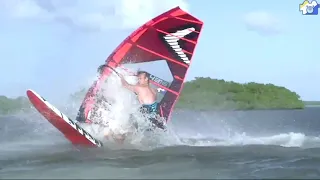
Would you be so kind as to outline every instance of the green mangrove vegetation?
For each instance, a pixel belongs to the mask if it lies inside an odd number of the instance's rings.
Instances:
[[[208,78],[198,77],[193,80],[185,83],[182,93],[176,107],[181,108],[207,110],[238,110],[261,109],[300,109],[304,108],[304,104],[299,95],[296,93],[289,90],[284,87],[276,86],[272,84],[262,84],[253,82],[242,84],[231,81],[227,81]]]
[[[17,113],[22,111],[26,111],[30,110],[31,105],[27,97],[20,96],[16,98],[9,98],[5,96],[0,96],[0,113],[1,115],[5,115]]]
[[[306,105],[320,105],[320,102],[303,102],[298,94],[289,90],[284,87],[277,86],[272,84],[263,84],[251,82],[243,84],[234,82],[201,77],[197,77],[196,79],[185,83],[184,88],[177,104],[176,103],[176,108],[183,109],[212,110],[239,110],[262,109],[302,109]],[[5,96],[0,96],[0,114],[12,114],[21,111],[21,110],[26,111],[30,108],[30,102],[26,97],[8,98]],[[78,100],[82,101],[87,90],[88,89],[84,88],[70,95],[71,100]]]

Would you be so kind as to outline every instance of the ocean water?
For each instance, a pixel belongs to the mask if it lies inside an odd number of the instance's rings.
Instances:
[[[11,116],[0,116],[0,179],[17,178],[122,178],[254,178],[320,178],[320,107],[310,107],[303,110],[244,111],[222,112],[207,112],[177,110],[173,114],[172,119],[168,125],[171,129],[169,134],[159,135],[150,142],[146,141],[140,145],[121,147],[114,148],[110,146],[95,149],[75,148],[50,124],[36,112]]]

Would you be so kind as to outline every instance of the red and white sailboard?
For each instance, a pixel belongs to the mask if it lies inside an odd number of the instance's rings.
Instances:
[[[63,133],[65,137],[75,145],[81,145],[91,147],[99,147],[103,146],[102,142],[96,139],[86,131],[77,123],[69,118],[55,107],[52,105],[45,99],[34,91],[32,90],[27,90],[27,95],[30,101],[37,110],[53,125],[62,133]]]
[[[169,76],[172,76],[170,81],[164,80],[153,74],[152,69],[142,69],[149,73],[149,78],[151,82],[161,95],[161,99],[158,99],[160,115],[167,121],[169,120],[173,108],[180,94],[183,87],[183,83],[192,61],[192,57],[202,29],[203,22],[194,17],[190,14],[176,7],[154,18],[140,27],[124,40],[109,56],[105,62],[104,66],[101,66],[99,70],[100,74],[98,80],[96,80],[88,91],[79,109],[79,112],[76,120],[80,122],[90,122],[90,114],[94,114],[92,112],[96,103],[95,97],[101,88],[101,84],[111,75],[113,68],[122,67],[128,64],[141,64],[159,61],[164,61],[167,67]]]

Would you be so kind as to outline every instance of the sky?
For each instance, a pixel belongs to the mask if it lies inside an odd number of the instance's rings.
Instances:
[[[187,0],[93,0],[89,1],[73,0],[0,0],[0,94],[13,97],[25,94],[26,89],[33,89],[45,97],[59,97],[73,92],[83,86],[92,83],[97,68],[123,39],[138,27],[155,16],[174,7],[179,6],[204,22],[204,27],[198,43],[188,75],[186,80],[191,80],[200,76],[229,80],[243,83],[248,82],[271,83],[285,87],[298,93],[303,100],[320,100],[320,60],[316,58],[319,51],[320,16],[303,16],[299,10],[299,5],[303,2],[298,0],[284,1],[260,1],[256,4],[251,1],[209,1]]]

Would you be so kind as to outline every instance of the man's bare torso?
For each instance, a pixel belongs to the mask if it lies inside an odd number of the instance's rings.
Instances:
[[[148,86],[143,86],[139,85],[138,87],[137,85],[137,91],[138,99],[141,104],[153,104],[156,100],[156,91],[152,88]]]

